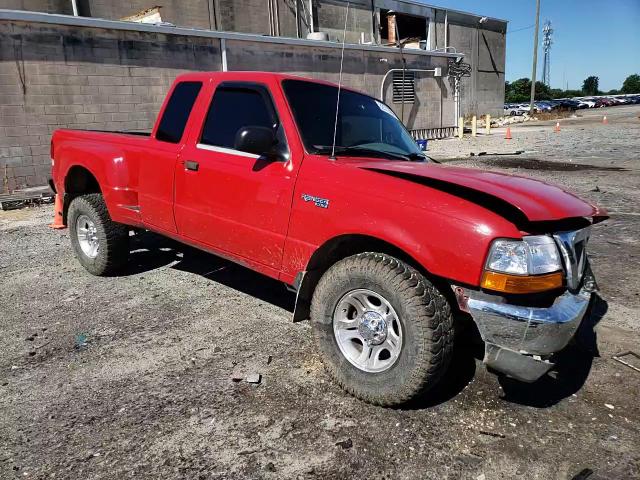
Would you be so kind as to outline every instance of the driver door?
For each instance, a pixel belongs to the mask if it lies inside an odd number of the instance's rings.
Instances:
[[[194,131],[186,145],[176,166],[175,183],[175,216],[177,228],[180,234],[225,253],[276,269],[280,268],[291,206],[295,177],[288,155],[276,160],[237,150],[235,146],[236,133],[243,127],[258,126],[273,129],[279,142],[287,142],[274,102],[266,85],[243,82],[227,82],[216,85],[200,131]]]

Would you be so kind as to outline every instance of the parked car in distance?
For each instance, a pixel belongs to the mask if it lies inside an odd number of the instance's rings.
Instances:
[[[578,109],[582,109],[591,108],[595,107],[596,104],[595,101],[586,99],[578,99]]]
[[[596,104],[595,106],[599,108],[611,106],[615,104],[615,103],[612,99],[604,97],[600,98],[598,98],[594,100]]]
[[[548,112],[552,111],[554,107],[551,103],[543,101],[539,101],[534,103],[534,106],[538,112]]]
[[[526,111],[520,106],[516,104],[505,104],[504,109],[504,113],[505,115],[514,116],[519,116],[523,115]]]
[[[525,177],[438,164],[425,157],[390,107],[375,98],[325,82],[263,72],[218,72],[182,74],[174,81],[150,134],[56,129],[51,142],[52,186],[63,199],[62,213],[77,260],[92,275],[111,275],[128,264],[130,229],[147,229],[231,260],[280,281],[297,292],[293,321],[310,319],[317,349],[331,377],[350,394],[377,405],[399,405],[436,389],[449,370],[457,327],[475,324],[484,343],[484,363],[493,370],[522,381],[535,381],[552,369],[555,356],[574,335],[588,309],[595,286],[586,251],[592,225],[607,218],[605,211],[556,186]],[[230,321],[221,311],[211,322]],[[248,347],[238,337],[238,349]]]
[[[560,109],[569,110],[575,110],[578,108],[579,102],[569,99],[557,99],[559,100],[554,100],[555,105],[556,103],[556,108]]]

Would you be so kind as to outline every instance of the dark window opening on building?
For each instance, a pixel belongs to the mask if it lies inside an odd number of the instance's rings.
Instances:
[[[382,44],[390,43],[394,44],[398,41],[404,40],[410,38],[414,38],[422,40],[426,40],[428,27],[427,18],[423,17],[400,13],[390,10],[380,9],[380,36]]]

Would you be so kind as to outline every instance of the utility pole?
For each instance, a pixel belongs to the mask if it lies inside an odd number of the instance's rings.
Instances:
[[[539,26],[540,6],[540,0],[536,0],[536,16],[534,38],[533,62],[532,71],[531,85],[530,108],[529,115],[532,115],[534,111],[535,89],[536,77],[537,57],[538,43]]]

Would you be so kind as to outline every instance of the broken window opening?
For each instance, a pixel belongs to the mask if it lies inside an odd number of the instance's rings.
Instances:
[[[379,27],[381,43],[394,45],[398,42],[409,38],[420,39],[404,46],[411,48],[420,48],[420,42],[426,42],[428,33],[428,18],[401,13],[390,10],[380,9],[380,22]]]

